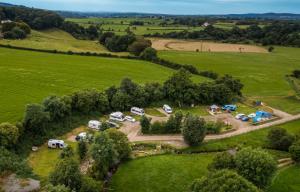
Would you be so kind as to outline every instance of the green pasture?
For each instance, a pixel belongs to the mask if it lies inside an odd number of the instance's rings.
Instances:
[[[164,155],[149,157],[140,158],[135,160],[128,161],[121,165],[116,173],[113,177],[110,187],[112,191],[121,192],[182,192],[186,191],[193,180],[199,178],[206,175],[207,171],[207,166],[211,161],[214,155],[214,154],[197,154],[193,155]]]
[[[96,88],[101,90],[113,85],[118,85],[124,77],[128,77],[141,84],[148,82],[161,82],[167,79],[175,71],[152,63],[136,60],[119,59],[109,58],[64,55],[43,53],[10,49],[4,48],[0,48],[0,88],[2,91],[0,95],[0,122],[9,121],[13,122],[21,119],[27,103],[41,102],[43,98],[53,94],[61,95],[71,93],[76,90],[88,88]],[[201,81],[205,78],[198,77],[194,77],[194,81]]]
[[[69,51],[78,52],[94,52],[99,53],[108,52],[104,46],[100,44],[96,41],[84,40],[80,40],[76,39],[68,33],[63,31],[59,29],[48,29],[50,30],[38,31],[32,30],[32,32],[26,39],[20,40],[11,40],[1,39],[0,44],[31,48],[49,50]]]
[[[286,75],[288,75],[295,69],[300,69],[300,49],[298,48],[276,47],[274,53],[204,53],[190,52],[168,51],[160,51],[159,56],[165,59],[183,64],[191,64],[195,66],[200,70],[211,70],[221,74],[229,74],[240,79],[245,86],[243,90],[244,95],[258,100],[262,100],[266,103],[272,106],[291,113],[300,113],[300,101],[296,101],[294,97],[296,94],[286,79]]]

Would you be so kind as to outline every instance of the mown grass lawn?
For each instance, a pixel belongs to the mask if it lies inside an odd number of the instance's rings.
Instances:
[[[259,100],[263,100],[265,103],[291,113],[299,113],[300,101],[296,102],[293,98],[295,94],[294,90],[291,87],[285,77],[285,76],[290,74],[294,70],[300,68],[300,48],[275,47],[274,53],[205,53],[189,52],[167,51],[160,51],[159,56],[165,59],[184,64],[191,64],[195,66],[200,70],[211,70],[221,74],[229,74],[240,79],[245,86],[243,90],[244,95]]]
[[[0,122],[9,121],[13,122],[21,119],[25,108],[25,105],[29,103],[40,102],[46,97],[52,94],[61,95],[71,93],[74,91],[89,88],[94,88],[102,90],[113,85],[118,85],[123,78],[128,77],[141,84],[148,82],[163,82],[176,71],[152,63],[136,60],[94,57],[77,56],[43,53],[10,49],[0,48],[0,87],[1,91],[0,98]],[[196,81],[202,81],[206,79],[198,76],[192,78]]]
[[[145,111],[145,113],[152,116],[161,117],[166,117],[166,115],[162,113],[158,110],[155,108],[146,108]]]
[[[164,155],[149,157],[140,158],[135,160],[128,161],[120,166],[116,174],[113,176],[112,181],[110,186],[112,191],[121,192],[183,192],[187,190],[193,180],[201,177],[207,175],[207,166],[212,160],[214,154],[195,154],[193,155]]]
[[[266,144],[266,138],[268,133],[271,128],[267,128],[259,130],[240,135],[229,138],[218,140],[213,141],[209,141],[197,147],[193,147],[185,149],[185,151],[192,151],[197,152],[202,151],[206,152],[207,151],[220,151],[229,149],[237,147],[247,146],[258,147],[264,147]],[[300,134],[300,120],[298,120],[289,123],[277,126],[275,127],[280,127],[286,129],[289,133],[296,134]]]
[[[298,164],[299,165],[295,165],[279,170],[278,172],[274,178],[272,183],[270,187],[268,188],[267,192],[300,192],[300,176],[299,178],[300,170],[300,165]]]

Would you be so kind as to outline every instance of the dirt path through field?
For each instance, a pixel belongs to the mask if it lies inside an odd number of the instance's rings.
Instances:
[[[186,40],[164,39],[157,39],[153,38],[154,39],[151,39],[152,43],[152,47],[156,49],[157,50],[168,50],[185,51],[189,51],[210,52],[236,52],[241,53],[239,52],[246,53],[266,53],[268,52],[265,48],[253,45],[238,44],[220,43],[205,41],[192,41]]]

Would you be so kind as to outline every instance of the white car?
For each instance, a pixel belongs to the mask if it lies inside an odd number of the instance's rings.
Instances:
[[[126,120],[133,123],[136,122],[135,118],[134,118],[130,116],[125,116],[125,120]]]
[[[239,114],[234,117],[239,120],[243,118],[244,116],[245,118],[245,114]]]
[[[164,106],[163,104],[163,109],[166,113],[171,114],[173,112],[171,107],[170,106],[165,104]]]
[[[247,116],[250,118],[255,118],[256,116],[256,114],[254,113],[252,113]]]

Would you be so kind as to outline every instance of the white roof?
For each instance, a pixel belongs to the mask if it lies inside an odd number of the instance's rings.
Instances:
[[[49,142],[62,143],[63,145],[64,141],[63,140],[51,139],[50,138]]]
[[[87,133],[85,132],[80,133],[78,136],[81,137],[86,137]]]
[[[90,120],[89,123],[98,124],[102,123],[101,122],[96,120]]]
[[[123,116],[123,113],[121,112],[113,112],[115,113],[111,113],[110,115],[115,116]]]

